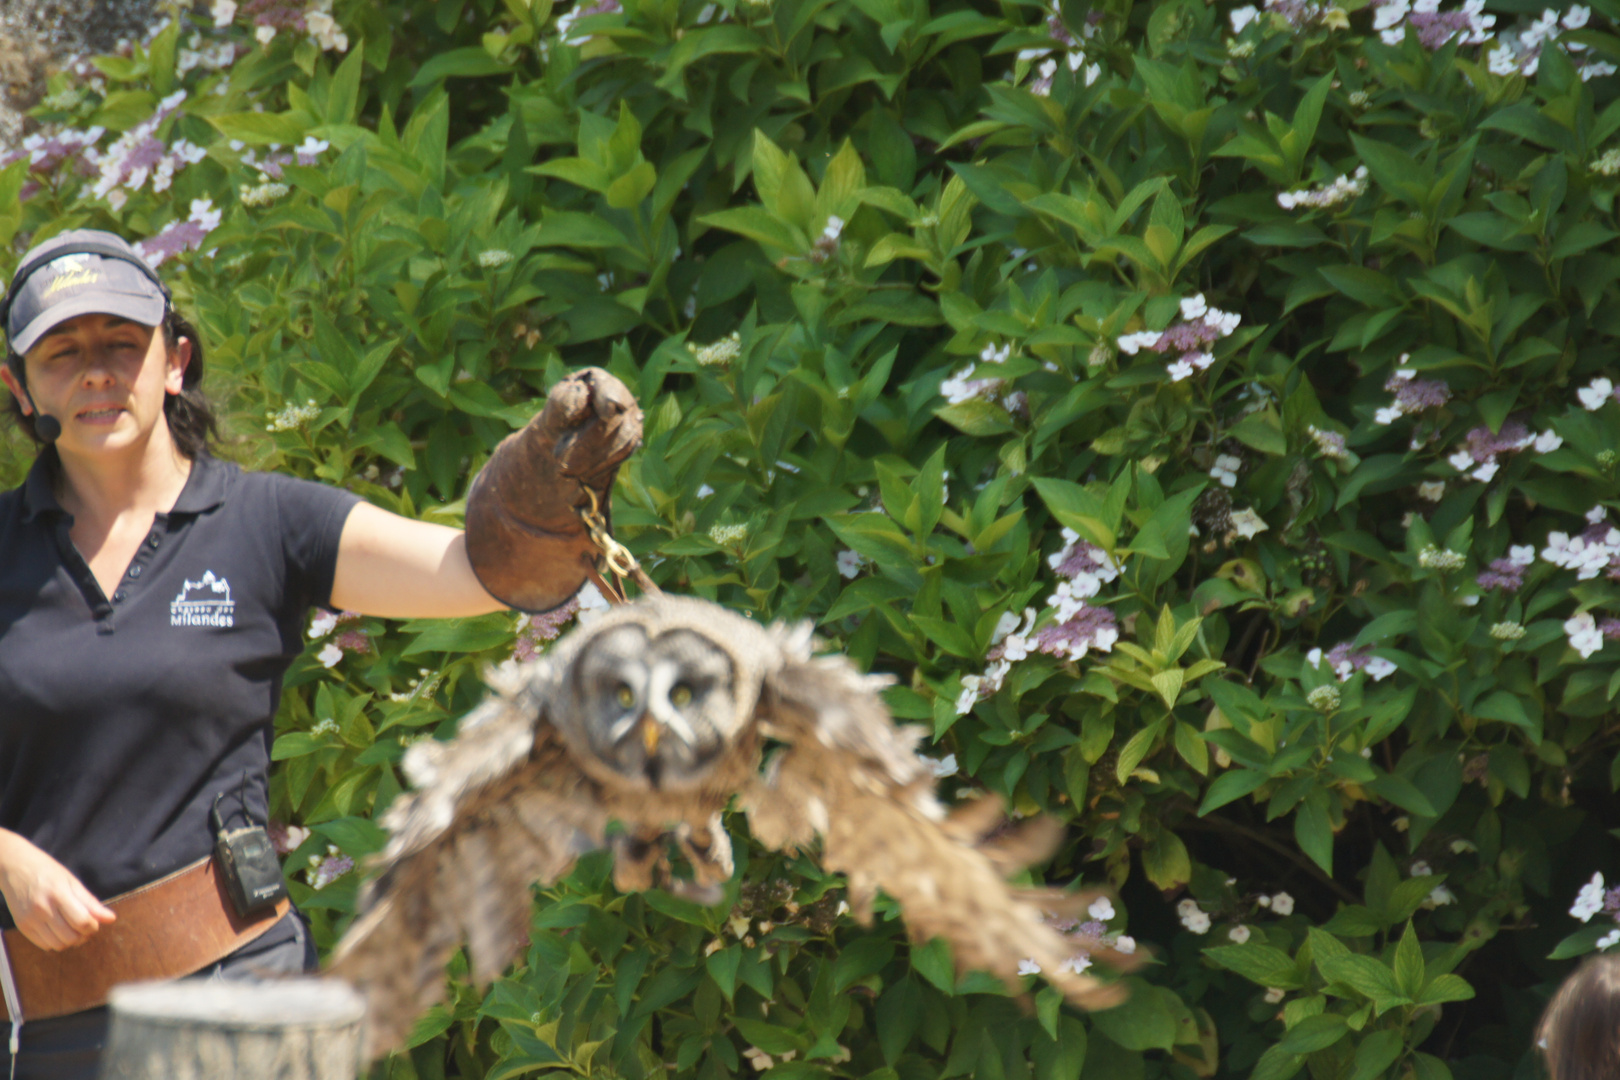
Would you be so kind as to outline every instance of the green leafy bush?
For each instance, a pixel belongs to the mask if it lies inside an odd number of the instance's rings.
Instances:
[[[340,0],[326,21],[285,0],[220,1],[135,50],[56,77],[36,119],[54,136],[0,174],[0,232],[13,246],[83,223],[154,239],[239,420],[230,455],[351,487],[389,509],[456,522],[468,478],[566,367],[600,363],[630,382],[647,408],[647,440],[616,492],[617,529],[662,585],[771,618],[813,619],[830,645],[899,678],[887,699],[896,716],[930,726],[946,787],[987,789],[1071,825],[1046,881],[1110,882],[1121,896],[1090,929],[1133,938],[1157,959],[1119,1010],[1079,1016],[1032,980],[1032,1010],[982,976],[956,980],[941,944],[909,945],[895,911],[863,930],[840,914],[838,880],[746,845],[729,904],[705,910],[665,894],[615,895],[600,857],[539,896],[528,958],[486,994],[463,985],[383,1076],[859,1077],[1505,1077],[1519,1073],[1542,997],[1575,955],[1616,942],[1615,912],[1594,872],[1613,874],[1620,593],[1620,411],[1611,359],[1620,327],[1615,2],[1551,13],[1518,1],[1443,11],[1288,0],[1234,12],[1192,0],[1085,5],[957,0],[608,0],[558,13],[548,0]],[[296,827],[288,865],[296,896],[329,946],[355,901],[350,865],[381,842],[371,818],[400,788],[394,765],[411,739],[444,736],[479,695],[482,665],[533,655],[561,622],[498,615],[446,624],[319,619],[278,718],[276,812]],[[97,162],[60,133],[96,127]],[[144,139],[171,163],[133,176]]]

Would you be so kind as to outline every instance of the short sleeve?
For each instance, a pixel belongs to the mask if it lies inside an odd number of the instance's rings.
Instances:
[[[329,606],[342,531],[349,513],[361,499],[353,493],[314,482],[271,473],[286,565],[289,597],[298,611],[313,606]]]

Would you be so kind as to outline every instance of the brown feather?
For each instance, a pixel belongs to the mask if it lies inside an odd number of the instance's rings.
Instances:
[[[1020,959],[1031,958],[1074,1003],[1093,1008],[1116,1003],[1122,990],[1063,968],[1075,945],[1042,919],[1096,895],[1010,888],[1004,879],[1049,855],[1063,837],[1061,825],[1039,818],[1008,826],[995,799],[973,801],[947,815],[935,798],[933,776],[915,751],[921,730],[894,725],[878,693],[889,679],[862,674],[844,657],[812,657],[809,626],[764,628],[704,601],[664,596],[617,608],[560,640],[549,656],[497,681],[495,697],[466,717],[454,742],[419,742],[404,763],[415,790],[399,797],[382,821],[392,835],[330,970],[357,983],[369,999],[372,1052],[398,1047],[419,1013],[445,996],[444,963],[465,942],[476,981],[493,979],[526,944],[533,882],[555,882],[583,852],[604,845],[610,820],[625,826],[614,838],[615,880],[624,889],[668,881],[668,845],[677,845],[694,869],[694,881],[673,886],[710,899],[734,875],[733,857],[719,814],[738,793],[757,840],[787,852],[822,842],[823,864],[848,876],[851,909],[867,921],[878,889],[899,901],[914,939],[948,939],[960,969],[985,969],[1015,985]],[[592,693],[656,652],[659,663],[722,678],[732,699],[700,714],[707,743],[648,736],[645,751],[678,755],[654,759],[621,734],[637,714],[591,712]],[[761,774],[761,749],[767,737],[787,744]],[[1123,968],[1134,962],[1097,945],[1093,952]]]

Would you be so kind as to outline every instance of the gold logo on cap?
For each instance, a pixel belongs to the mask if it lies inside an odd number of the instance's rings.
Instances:
[[[87,268],[77,256],[69,255],[53,261],[50,265],[57,275],[45,291],[46,297],[62,289],[74,286],[96,284],[100,279],[100,275],[93,270]]]

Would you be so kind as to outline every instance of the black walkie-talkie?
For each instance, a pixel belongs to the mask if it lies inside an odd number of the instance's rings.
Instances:
[[[237,794],[242,818],[248,824],[240,828],[227,830],[218,805],[226,793],[216,794],[211,811],[211,823],[216,834],[215,857],[220,873],[237,914],[244,919],[273,906],[288,894],[280,862],[265,828],[252,822],[245,801],[246,774],[244,770],[243,783]]]

